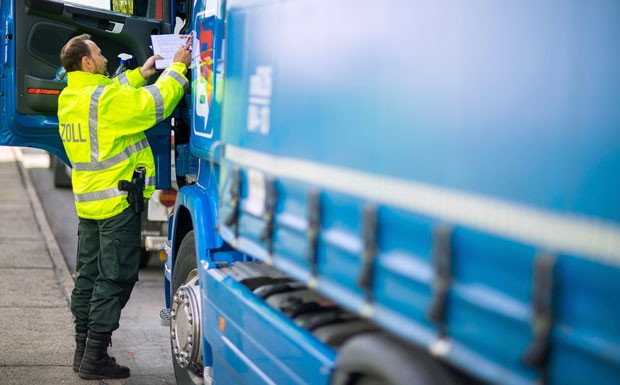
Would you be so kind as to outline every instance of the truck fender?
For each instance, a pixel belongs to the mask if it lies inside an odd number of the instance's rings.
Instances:
[[[217,203],[217,191],[205,190],[194,185],[189,186],[184,186],[178,193],[175,205],[175,213],[173,217],[171,237],[170,236],[172,250],[171,261],[172,275],[174,272],[174,263],[182,240],[189,231],[194,230],[195,234],[195,244],[197,255],[197,267],[202,260],[211,263],[208,250],[221,247],[223,243],[222,238],[216,233],[216,225],[218,208]]]

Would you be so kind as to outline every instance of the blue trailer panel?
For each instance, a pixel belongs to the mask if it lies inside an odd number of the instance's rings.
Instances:
[[[228,3],[227,56],[222,135],[225,147],[221,188],[220,235],[238,249],[275,266],[409,342],[424,347],[443,360],[476,377],[496,383],[534,383],[544,376],[550,383],[579,384],[587,378],[605,382],[620,375],[620,320],[615,293],[620,287],[620,210],[614,203],[620,189],[619,88],[620,53],[614,48],[620,32],[620,5],[607,1],[583,3],[574,1],[499,3],[324,1],[232,1]]]

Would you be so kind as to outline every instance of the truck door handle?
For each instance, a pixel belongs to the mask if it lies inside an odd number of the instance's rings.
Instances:
[[[103,28],[104,30],[114,34],[117,34],[121,32],[123,28],[124,24],[112,21],[109,21],[105,27]]]
[[[73,20],[75,23],[86,27],[99,29],[110,33],[117,34],[121,32],[125,23],[116,21],[89,16],[88,15],[74,14],[73,16]]]

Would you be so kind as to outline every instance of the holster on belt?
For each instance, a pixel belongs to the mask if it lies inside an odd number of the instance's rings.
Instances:
[[[144,167],[139,167],[134,171],[131,182],[124,180],[119,181],[118,186],[119,191],[128,191],[127,199],[130,205],[136,213],[143,212],[145,204],[143,194],[145,186],[145,179],[146,171]]]

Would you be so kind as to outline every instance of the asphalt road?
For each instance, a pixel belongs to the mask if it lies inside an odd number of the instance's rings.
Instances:
[[[163,262],[151,257],[149,264],[140,271],[140,280],[135,287],[130,300],[123,311],[120,322],[120,328],[113,334],[111,351],[115,353],[118,362],[129,367],[132,373],[130,378],[121,382],[125,385],[134,385],[175,384],[173,369],[170,359],[169,328],[160,325],[158,315],[164,303],[163,284]],[[33,158],[29,165],[25,161],[53,232],[71,272],[75,270],[75,257],[77,246],[77,217],[73,203],[73,197],[70,189],[57,189],[53,187],[52,171],[46,167],[45,158],[48,154],[33,150],[25,150],[25,156]]]

